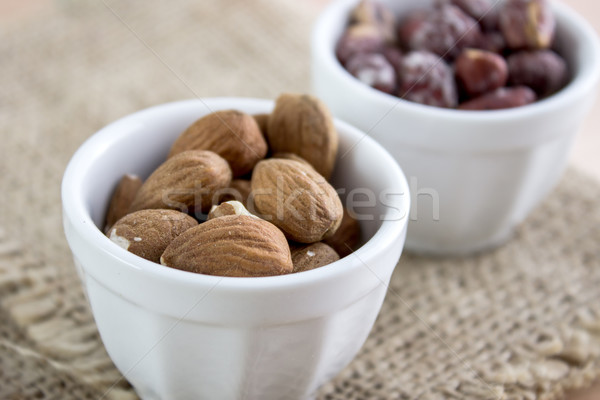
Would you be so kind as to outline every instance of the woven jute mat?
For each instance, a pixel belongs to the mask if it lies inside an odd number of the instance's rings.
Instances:
[[[77,278],[62,231],[59,187],[62,174],[71,154],[94,131],[121,116],[150,105],[197,96],[245,96],[274,98],[282,91],[309,91],[309,32],[320,5],[316,0],[304,2],[271,0],[171,1],[91,1],[55,0],[28,19],[0,24],[0,371],[0,399],[45,398],[68,399],[131,399],[136,395],[107,357]],[[491,253],[463,259],[433,259],[404,255],[394,275],[385,304],[368,341],[354,362],[320,391],[319,399],[559,399],[564,389],[586,386],[600,374],[600,185],[570,170],[548,200],[527,220],[507,245]]]

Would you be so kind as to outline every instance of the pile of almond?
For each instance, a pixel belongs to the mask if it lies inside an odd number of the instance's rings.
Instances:
[[[114,192],[107,212],[105,232],[112,241],[136,255],[168,267],[202,274],[239,277],[271,276],[305,271],[329,264],[351,253],[360,242],[359,224],[342,205],[339,195],[328,181],[333,171],[338,149],[338,136],[329,110],[317,99],[308,95],[283,94],[278,98],[272,114],[251,115],[235,110],[217,111],[201,118],[188,127],[174,142],[167,158],[143,183],[138,177],[128,174],[123,177]]]

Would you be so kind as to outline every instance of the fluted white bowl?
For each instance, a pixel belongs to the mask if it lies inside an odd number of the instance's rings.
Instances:
[[[335,375],[352,360],[364,342],[380,309],[390,277],[400,256],[405,239],[410,198],[405,177],[391,156],[377,143],[346,123],[335,121],[340,137],[340,156],[333,178],[334,186],[345,189],[344,199],[355,198],[355,210],[360,217],[365,244],[353,254],[325,267],[292,275],[258,278],[228,278],[189,273],[152,263],[124,250],[104,236],[100,229],[112,190],[123,174],[132,172],[145,178],[164,160],[172,142],[192,122],[209,112],[222,109],[236,109],[251,113],[269,112],[273,106],[272,101],[234,98],[217,98],[177,102],[158,106],[127,116],[102,129],[81,146],[68,165],[62,183],[64,230],[103,342],[114,363],[143,399],[309,399],[320,385]],[[373,193],[377,198],[364,199],[365,193]]]
[[[569,64],[572,76],[571,82],[557,94],[533,104],[513,109],[493,111],[472,111],[452,110],[427,106],[403,100],[376,90],[358,81],[343,68],[335,57],[335,47],[346,26],[350,11],[359,0],[335,0],[319,17],[312,34],[312,83],[314,92],[327,103],[335,115],[361,129],[384,146],[398,160],[410,183],[412,206],[406,248],[417,252],[440,254],[466,254],[496,246],[509,239],[515,229],[552,189],[562,175],[576,134],[595,100],[600,74],[600,49],[596,32],[585,20],[560,1],[551,3],[557,19],[556,46]],[[433,1],[382,0],[398,17],[415,8],[429,7]]]

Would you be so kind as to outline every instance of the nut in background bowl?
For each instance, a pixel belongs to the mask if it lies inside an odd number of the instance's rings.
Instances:
[[[585,20],[565,5],[558,2],[552,4],[557,21],[556,48],[568,62],[572,77],[570,83],[556,94],[530,105],[507,110],[489,111],[465,111],[432,107],[406,101],[371,88],[357,80],[342,67],[335,55],[335,47],[348,21],[349,13],[359,0],[336,0],[324,11],[315,25],[312,38],[312,83],[314,92],[329,106],[335,116],[353,124],[383,145],[398,161],[410,182],[412,205],[406,248],[414,251],[435,254],[466,254],[497,246],[510,238],[514,230],[552,189],[564,170],[575,135],[595,100],[600,72],[600,47],[596,33]],[[416,8],[428,8],[434,1],[384,0],[398,17]]]
[[[111,242],[100,230],[111,191],[125,172],[146,177],[164,160],[174,139],[200,116],[222,109],[237,109],[251,114],[270,112],[274,102],[251,99],[222,98],[184,101],[157,106],[126,117],[104,128],[83,144],[73,157],[64,175],[62,187],[64,226],[66,235],[105,347],[117,367],[133,385],[141,398],[211,398],[228,399],[249,398],[272,399],[309,397],[323,383],[339,372],[357,353],[367,336],[381,307],[388,283],[404,245],[410,201],[407,182],[394,160],[382,147],[348,124],[334,121],[340,137],[340,156],[332,179],[334,186],[346,189],[343,199],[354,189],[367,189],[377,195],[376,201],[354,209],[359,215],[375,217],[361,221],[365,244],[355,253],[327,266],[296,274],[259,278],[231,278],[196,274],[165,267],[140,258]]]

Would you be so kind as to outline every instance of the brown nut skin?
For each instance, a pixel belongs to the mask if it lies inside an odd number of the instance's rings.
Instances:
[[[302,94],[282,94],[276,101],[275,107],[270,117],[268,127],[269,143],[273,152],[290,152],[298,155],[307,161],[322,175],[327,179],[331,176],[335,163],[338,150],[338,134],[333,122],[333,119],[329,110],[320,100],[313,96]]]
[[[447,63],[436,55],[430,52],[422,51],[416,51],[408,53],[404,56],[401,69],[399,74],[401,78],[398,92],[398,96],[404,99],[422,104],[440,107],[453,108],[458,104],[458,95],[453,71]]]
[[[425,22],[428,17],[428,10],[424,9],[417,9],[410,11],[401,17],[397,27],[397,35],[399,44],[403,50],[410,50],[410,42],[417,30],[421,29],[421,27]]]
[[[476,20],[467,15],[458,7],[446,4],[429,11],[423,16],[417,12],[413,18],[404,22],[409,26],[401,26],[400,33],[403,43],[408,49],[415,51],[429,51],[449,60],[455,58],[463,48],[476,46],[480,39],[481,30]]]
[[[396,35],[395,18],[392,12],[385,6],[379,2],[374,0],[362,0],[352,11],[350,15],[350,25],[365,24],[376,26],[380,31],[382,36],[386,42],[391,43],[395,42]]]
[[[503,35],[499,32],[493,31],[495,32],[487,32],[482,35],[478,44],[477,48],[495,53],[502,55],[506,49],[506,43]]]
[[[291,250],[291,255],[293,266],[293,273],[306,271],[321,267],[332,263],[340,259],[340,257],[334,249],[328,245],[322,242],[319,242],[308,245],[309,246],[296,247]]]
[[[130,252],[150,261],[158,263],[161,255],[169,244],[178,236],[187,230],[197,226],[198,222],[192,217],[178,211],[172,210],[165,210],[152,209],[148,210],[141,210],[127,215],[118,220],[112,227],[107,235],[111,240]]]
[[[210,150],[220,155],[229,163],[234,177],[239,177],[251,171],[258,161],[264,158],[267,152],[267,144],[256,121],[252,116],[236,110],[226,110],[212,113],[205,116],[196,121],[181,134],[173,144],[169,154],[169,158],[184,151],[191,150]]]
[[[523,87],[505,88],[500,88],[494,91],[468,101],[461,104],[458,108],[462,110],[497,110],[518,107],[533,103],[538,99],[534,91],[527,87],[521,86]]]
[[[340,257],[345,257],[355,251],[360,243],[361,235],[361,230],[360,225],[356,219],[352,217],[346,208],[344,208],[343,217],[340,226],[337,230],[334,235],[323,240],[323,242],[329,245],[338,253]]]
[[[386,46],[382,52],[383,55],[393,68],[397,75],[402,63],[403,56],[403,52],[399,47],[395,46]]]
[[[285,159],[297,161],[304,163],[310,166],[310,163],[309,163],[304,159],[296,154],[287,152],[278,152],[273,154],[271,158],[280,159]]]
[[[170,158],[157,168],[144,183],[139,190],[130,208],[130,212],[146,209],[174,209],[189,213],[208,212],[220,190],[228,187],[231,181],[231,172],[228,162],[214,152],[202,150],[192,150],[179,153]]]
[[[105,227],[105,233],[109,232],[110,228],[114,225],[115,222],[127,214],[132,203],[138,191],[142,184],[142,182],[140,178],[134,175],[126,174],[122,178],[113,192],[106,216]]]
[[[546,49],[551,46],[554,38],[556,23],[550,4],[547,0],[507,0],[501,9],[499,15],[499,23],[500,29],[504,36],[507,44],[512,49]]]
[[[545,97],[558,91],[567,83],[569,74],[566,61],[556,53],[550,50],[539,50],[537,51],[523,51],[512,54],[507,58],[509,73],[509,81],[511,85],[519,86],[520,85],[527,86],[534,90],[539,97]]]
[[[342,221],[343,209],[340,198],[334,188],[319,174],[311,167],[304,163],[292,160],[278,159],[268,159],[260,162],[255,169],[251,180],[255,207],[262,217],[272,222],[284,232],[289,239],[302,243],[312,243],[320,241],[334,234]]]
[[[385,40],[380,31],[377,27],[370,24],[357,24],[349,26],[337,43],[336,50],[336,55],[341,64],[345,65],[352,56],[362,53],[377,53],[381,51],[385,44]]]
[[[249,202],[251,191],[251,185],[250,180],[240,179],[233,179],[230,184],[229,187],[221,190],[220,193],[221,194],[219,198],[218,203],[229,201],[238,201],[242,203],[245,207],[249,207]]]
[[[505,59],[498,54],[482,50],[474,49],[465,49],[456,60],[455,65],[455,73],[457,81],[459,85],[469,97],[476,97],[501,87],[505,86],[508,79],[508,67]]]
[[[492,0],[438,0],[437,5],[447,4],[451,4],[458,7],[469,16],[478,21],[484,30],[489,31],[498,29],[499,9],[496,2]]]
[[[357,54],[348,60],[346,67],[347,71],[363,83],[385,93],[391,94],[395,92],[397,84],[396,72],[394,68],[388,61],[383,54],[369,53],[367,54]]]
[[[293,269],[290,251],[286,238],[280,230],[272,224],[258,218],[241,215],[230,215],[209,220],[185,232],[175,239],[165,250],[160,259],[161,264],[173,268],[191,272],[212,275],[232,277],[255,277],[270,276],[291,273]]]
[[[267,130],[268,126],[269,114],[265,113],[260,113],[262,114],[257,114],[253,115],[253,117],[257,123],[258,126],[266,141],[267,135]]]

